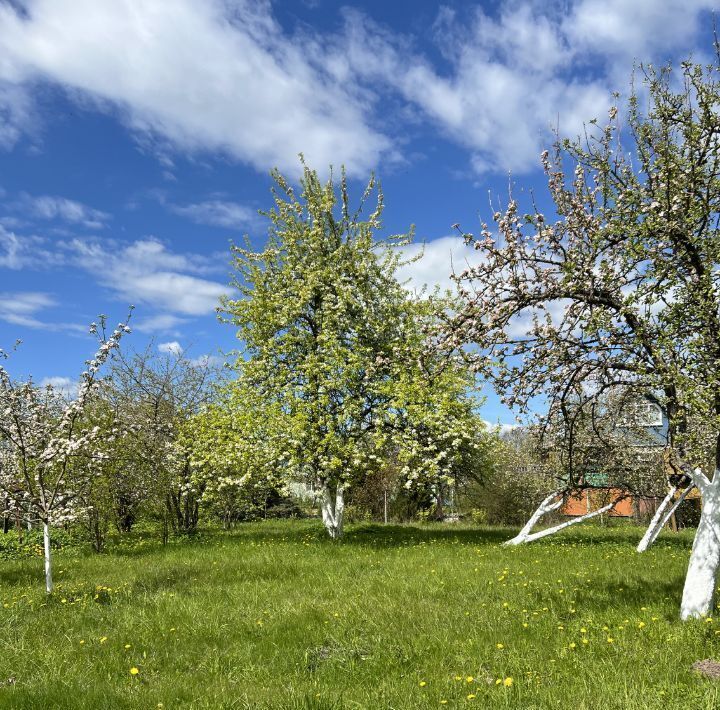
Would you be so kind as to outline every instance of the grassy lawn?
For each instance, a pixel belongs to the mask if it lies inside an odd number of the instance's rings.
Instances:
[[[231,533],[211,533],[164,548],[135,536],[101,556],[68,551],[56,554],[57,595],[44,598],[41,559],[0,562],[2,645],[0,653],[0,706],[15,708],[423,708],[427,707],[530,708],[720,708],[719,686],[689,671],[694,660],[720,656],[720,621],[679,623],[678,607],[691,536],[666,534],[643,556],[634,552],[641,529],[584,527],[524,547],[505,549],[497,545],[510,531],[446,526],[350,526],[345,542],[336,545],[326,540],[317,520],[246,524]]]

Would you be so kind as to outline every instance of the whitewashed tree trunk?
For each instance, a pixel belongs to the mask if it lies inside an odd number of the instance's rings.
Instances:
[[[678,489],[674,486],[672,486],[666,497],[656,511],[646,531],[637,548],[637,552],[644,552],[652,545],[673,514],[695,486],[695,483],[690,483],[682,492],[673,503],[673,498]]]
[[[673,498],[678,489],[674,484],[669,490],[667,494],[656,510],[643,537],[636,548],[637,552],[644,552],[656,538],[662,526],[661,521],[663,520],[665,512],[672,503]]]
[[[720,560],[720,470],[716,470],[712,482],[698,469],[692,472],[692,479],[699,489],[702,496],[702,509],[700,521],[695,537],[685,580],[681,605],[681,620],[709,616],[713,610],[716,579]]]
[[[44,549],[44,563],[46,587],[46,591],[49,595],[53,592],[52,569],[49,526],[47,522],[44,522],[43,527]]]
[[[560,508],[564,502],[564,498],[561,491],[555,491],[546,497],[540,504],[528,521],[515,538],[504,542],[503,545],[507,546],[520,544],[527,541],[532,529],[543,516]]]
[[[581,516],[574,517],[569,520],[550,528],[545,529],[533,534],[527,534],[522,542],[530,542],[556,533],[568,527],[585,521],[610,511],[617,501],[615,501],[604,506],[597,510]]]
[[[324,484],[322,490],[322,499],[321,506],[323,522],[331,538],[335,540],[340,538],[343,532],[344,512],[344,487],[338,483],[334,497],[329,486]]]

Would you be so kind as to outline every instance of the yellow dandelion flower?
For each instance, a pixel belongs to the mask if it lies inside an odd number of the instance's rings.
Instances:
[[[640,629],[644,628],[646,626],[645,622],[641,622],[643,621],[639,622],[637,626],[639,630]]]
[[[589,640],[587,638],[583,638],[582,641],[582,643],[586,645],[589,644]]]
[[[467,699],[470,700],[474,699],[476,696],[476,695],[471,693],[467,695]]]
[[[104,636],[99,639],[99,641],[101,644],[106,642],[108,639],[108,637]]]
[[[424,681],[420,681],[419,684],[420,687],[425,687],[427,685],[426,681],[422,680]]]
[[[137,667],[131,667],[129,671],[131,675],[138,675],[140,671],[139,670]]]
[[[569,648],[572,649],[576,648],[576,644],[573,642],[572,641],[569,645]]]
[[[438,702],[442,705],[446,705],[448,702],[446,699],[442,699]]]
[[[503,682],[503,685],[506,687],[511,687],[513,684],[513,678],[511,677],[506,677]]]
[[[496,646],[497,649],[502,650],[504,647],[505,646],[501,643],[497,643]]]
[[[611,644],[615,641],[614,640],[612,637],[607,637],[607,642]]]
[[[125,644],[124,648],[126,649],[130,649],[131,648],[131,644]]]
[[[466,678],[466,682],[468,683],[472,683],[474,679],[473,676],[467,676]]]

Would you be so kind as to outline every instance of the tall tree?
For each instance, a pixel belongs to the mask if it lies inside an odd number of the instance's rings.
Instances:
[[[224,300],[223,307],[227,320],[236,326],[243,350],[236,363],[245,387],[259,393],[266,411],[276,411],[276,443],[284,450],[286,475],[304,480],[319,492],[324,524],[333,539],[342,536],[345,488],[377,467],[391,437],[408,467],[405,475],[410,482],[420,476],[447,476],[449,468],[435,448],[426,461],[421,455],[423,445],[400,420],[420,424],[420,416],[408,414],[410,405],[420,408],[421,382],[429,382],[418,364],[423,342],[418,308],[394,275],[400,259],[396,247],[409,241],[407,234],[376,240],[383,206],[382,195],[371,178],[357,210],[352,212],[344,172],[338,189],[331,178],[324,184],[315,172],[304,166],[300,196],[278,172],[273,173],[275,208],[266,214],[270,221],[269,240],[262,252],[235,247],[235,285],[242,298]],[[424,426],[416,428],[433,447],[439,437],[430,420],[444,411],[423,413]],[[377,198],[372,213],[364,220],[361,214],[374,192]],[[449,443],[456,437],[443,434]]]
[[[688,569],[681,607],[682,619],[710,614],[720,556],[720,149],[720,60],[707,67],[684,63],[677,78],[668,69],[643,71],[647,99],[632,95],[622,131],[618,109],[612,108],[606,127],[591,121],[586,139],[558,141],[553,155],[546,151],[541,155],[556,216],[546,216],[536,207],[523,215],[515,199],[494,215],[496,234],[484,223],[477,238],[466,233],[483,258],[459,277],[465,306],[455,319],[452,343],[476,343],[491,358],[477,357],[476,368],[492,378],[508,404],[527,408],[533,396],[543,394],[551,404],[564,402],[579,384],[591,380],[599,393],[622,384],[637,390],[658,391],[670,419],[669,442],[687,476],[695,483],[703,497],[702,514]],[[519,319],[526,328],[517,336]]]

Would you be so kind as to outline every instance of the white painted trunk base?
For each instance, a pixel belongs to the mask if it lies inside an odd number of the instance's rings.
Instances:
[[[338,484],[334,498],[328,485],[324,485],[322,491],[322,498],[321,507],[323,522],[329,534],[332,539],[338,539],[342,536],[344,519],[344,487]]]
[[[47,523],[44,523],[43,528],[44,550],[44,563],[46,587],[46,592],[50,595],[53,591],[52,570],[52,566],[50,546],[50,540],[49,527]]]
[[[647,550],[654,542],[670,518],[687,496],[695,487],[695,483],[690,483],[681,493],[673,503],[673,497],[677,491],[677,487],[673,486],[661,504],[658,508],[637,548],[637,552],[641,553]]]
[[[681,620],[710,616],[713,611],[716,580],[720,559],[720,470],[716,470],[711,482],[699,469],[695,469],[690,475],[702,494],[702,511],[699,525],[695,537],[685,580],[681,605]]]
[[[618,501],[613,502],[587,514],[573,518],[550,528],[545,529],[535,533],[530,533],[542,516],[560,508],[565,500],[563,494],[559,491],[551,494],[543,501],[516,537],[503,543],[506,546],[516,545],[533,541],[556,533],[568,527],[585,521],[610,511]]]

